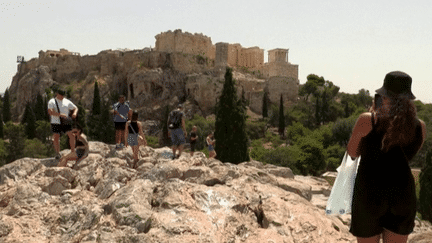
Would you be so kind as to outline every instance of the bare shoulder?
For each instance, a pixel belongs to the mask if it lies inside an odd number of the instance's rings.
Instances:
[[[425,122],[423,120],[419,119],[420,125],[421,123],[422,130],[424,135],[426,135],[426,131],[427,131]]]
[[[372,113],[368,112],[364,112],[366,113],[362,113],[357,120],[357,121],[354,128],[355,132],[359,133],[360,136],[364,136],[368,134],[372,129],[372,123],[371,119],[372,117]]]

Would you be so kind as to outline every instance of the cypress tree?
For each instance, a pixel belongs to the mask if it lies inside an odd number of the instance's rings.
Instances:
[[[45,120],[49,122],[51,122],[50,119],[50,115],[48,113],[48,97],[44,97],[44,102],[43,100],[44,106],[44,120]]]
[[[45,112],[44,101],[42,97],[42,95],[38,94],[36,99],[36,103],[34,109],[34,110],[36,121],[43,120],[45,120]]]
[[[84,106],[82,104],[81,100],[80,100],[77,105],[78,109],[77,121],[80,126],[82,127],[83,131],[84,134],[88,134],[87,126],[86,121],[86,112]]]
[[[3,97],[3,120],[5,123],[9,121],[11,121],[11,117],[10,104],[9,90],[7,88]]]
[[[419,211],[421,215],[423,220],[427,220],[432,223],[432,207],[431,203],[432,199],[432,150],[430,150],[427,154],[424,168],[421,171],[419,178],[420,187],[419,198]]]
[[[278,131],[281,136],[284,136],[285,126],[284,108],[283,105],[283,98],[282,93],[280,98],[279,115],[279,127]]]
[[[115,129],[113,123],[112,117],[110,114],[110,106],[108,102],[103,102],[102,106],[99,123],[98,130],[100,133],[100,141],[101,141],[107,144],[114,144],[115,142]]]
[[[237,99],[235,84],[235,82],[232,77],[232,68],[227,68],[225,75],[225,80],[222,92],[216,107],[216,114],[215,131],[214,133],[216,141],[215,149],[217,153],[217,158],[224,162],[229,162],[237,164],[249,160],[248,145],[248,139],[246,131],[246,120],[245,107],[242,101]]]
[[[102,121],[101,120],[101,101],[99,91],[98,84],[99,83],[95,82],[94,89],[94,95],[92,109],[91,113],[87,119],[87,123],[89,135],[92,140],[98,141],[102,141],[103,137],[103,132],[101,128]]]
[[[25,133],[28,139],[32,139],[35,138],[36,132],[36,120],[35,115],[29,103],[27,103],[21,123],[21,124],[25,126]]]
[[[262,106],[262,114],[263,118],[269,117],[268,116],[268,95],[266,91],[264,91]]]
[[[99,91],[98,84],[96,80],[94,87],[94,96],[92,110],[92,115],[97,115],[101,114],[101,101]]]

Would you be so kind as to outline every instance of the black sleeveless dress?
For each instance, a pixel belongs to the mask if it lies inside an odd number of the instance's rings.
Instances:
[[[381,146],[381,142],[385,132],[378,129],[380,120],[378,119],[377,124],[374,124],[374,115],[372,115],[372,131],[366,136],[362,140],[361,158],[355,182],[352,203],[352,218],[350,232],[357,237],[371,237],[382,233],[384,228],[398,234],[407,235],[413,231],[416,212],[416,200],[415,183],[408,163],[414,156],[420,148],[422,140],[422,130],[420,122],[417,120],[414,138],[411,143],[406,146],[395,146],[385,153],[380,150]]]

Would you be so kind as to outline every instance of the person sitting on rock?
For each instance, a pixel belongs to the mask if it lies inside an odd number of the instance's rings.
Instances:
[[[132,114],[132,116],[131,121],[126,122],[125,137],[125,145],[126,147],[130,145],[132,147],[133,153],[134,162],[133,163],[132,168],[136,169],[137,168],[138,160],[139,145],[138,138],[140,136],[144,139],[145,143],[144,145],[148,144],[147,143],[145,139],[145,135],[144,135],[141,122],[137,121],[138,119],[138,111],[134,110]]]
[[[71,132],[75,139],[75,151],[70,153],[65,156],[61,158],[60,162],[58,163],[58,167],[66,167],[69,160],[76,160],[76,161],[75,165],[71,168],[75,168],[79,163],[80,162],[88,156],[89,150],[89,145],[86,136],[82,133],[82,129],[80,125],[76,124],[72,126],[72,130]]]

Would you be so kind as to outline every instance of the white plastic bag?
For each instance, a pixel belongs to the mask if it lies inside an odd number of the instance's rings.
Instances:
[[[360,159],[359,156],[353,161],[346,151],[343,159],[341,165],[337,169],[338,173],[336,179],[332,188],[330,196],[327,202],[326,214],[330,215],[335,214],[340,214],[351,213],[351,208],[353,192],[355,180],[357,174],[357,170]]]

